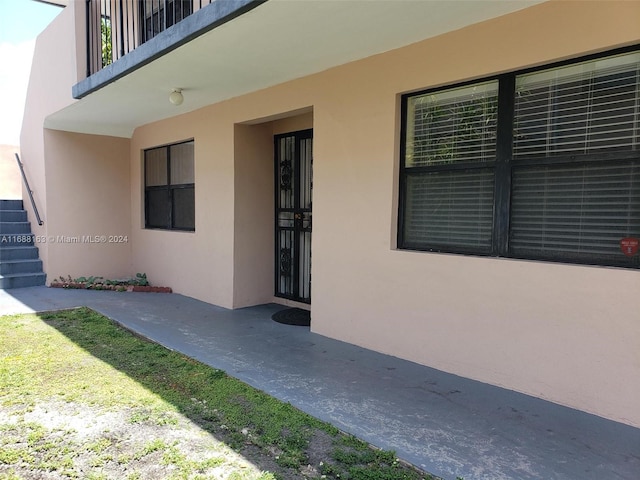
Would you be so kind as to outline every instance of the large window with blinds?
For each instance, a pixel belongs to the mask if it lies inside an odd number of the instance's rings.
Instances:
[[[403,122],[398,247],[408,249],[501,256],[591,264],[640,267],[637,244],[640,233],[640,51],[626,51],[535,70],[502,75],[495,79],[403,96],[402,102]]]
[[[151,229],[158,229],[195,231],[195,191],[194,168],[194,141],[188,141],[181,143],[153,148],[144,151],[145,202],[145,227]]]

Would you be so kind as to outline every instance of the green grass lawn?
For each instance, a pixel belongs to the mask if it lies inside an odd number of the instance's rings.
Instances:
[[[282,479],[325,478],[375,480],[414,480],[435,478],[399,462],[393,452],[378,450],[355,438],[223,373],[133,334],[90,309],[82,308],[53,313],[0,317],[0,480],[54,478],[111,479]]]

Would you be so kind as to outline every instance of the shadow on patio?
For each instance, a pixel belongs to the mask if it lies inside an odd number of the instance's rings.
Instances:
[[[640,469],[640,430],[535,398],[456,376],[311,333],[308,328],[283,325],[269,319],[282,306],[266,305],[232,311],[175,294],[149,294],[73,291],[35,287],[0,292],[0,314],[49,310],[84,305],[96,310],[141,335],[214,367],[341,429],[384,449],[395,450],[400,458],[446,479],[455,479],[458,475],[468,479],[587,479],[617,478],[635,480]]]

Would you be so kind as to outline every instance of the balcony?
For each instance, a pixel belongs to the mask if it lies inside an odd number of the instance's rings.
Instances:
[[[57,69],[54,80],[64,83],[70,94],[64,103],[57,102],[45,119],[45,128],[129,138],[137,127],[329,69],[417,42],[540,3],[543,0],[481,2],[467,1],[462,2],[269,0],[191,0],[188,6],[173,0],[88,0],[72,2],[63,27],[48,41],[55,42],[48,57],[53,58],[57,49],[72,53],[76,67],[71,78],[67,78],[68,69]],[[184,103],[177,107],[168,101],[173,88],[181,88],[184,94]]]
[[[73,98],[81,98],[171,51],[214,28],[256,7],[267,0],[87,0],[86,17],[86,51],[87,79],[78,83],[73,90]]]
[[[89,0],[87,12],[87,42],[89,46],[87,53],[88,77],[127,54],[144,43],[150,40],[168,28],[176,24],[203,7],[210,4],[212,0]]]

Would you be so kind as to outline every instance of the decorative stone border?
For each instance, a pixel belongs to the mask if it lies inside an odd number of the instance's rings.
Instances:
[[[101,284],[97,286],[95,285],[89,285],[85,283],[67,282],[62,283],[53,281],[50,285],[50,287],[55,288],[78,289],[100,290],[124,292],[138,292],[161,293],[172,293],[172,289],[169,287],[149,286],[131,285],[109,285]]]
[[[172,293],[172,289],[169,287],[146,286],[128,286],[126,291],[139,292],[162,293]]]

